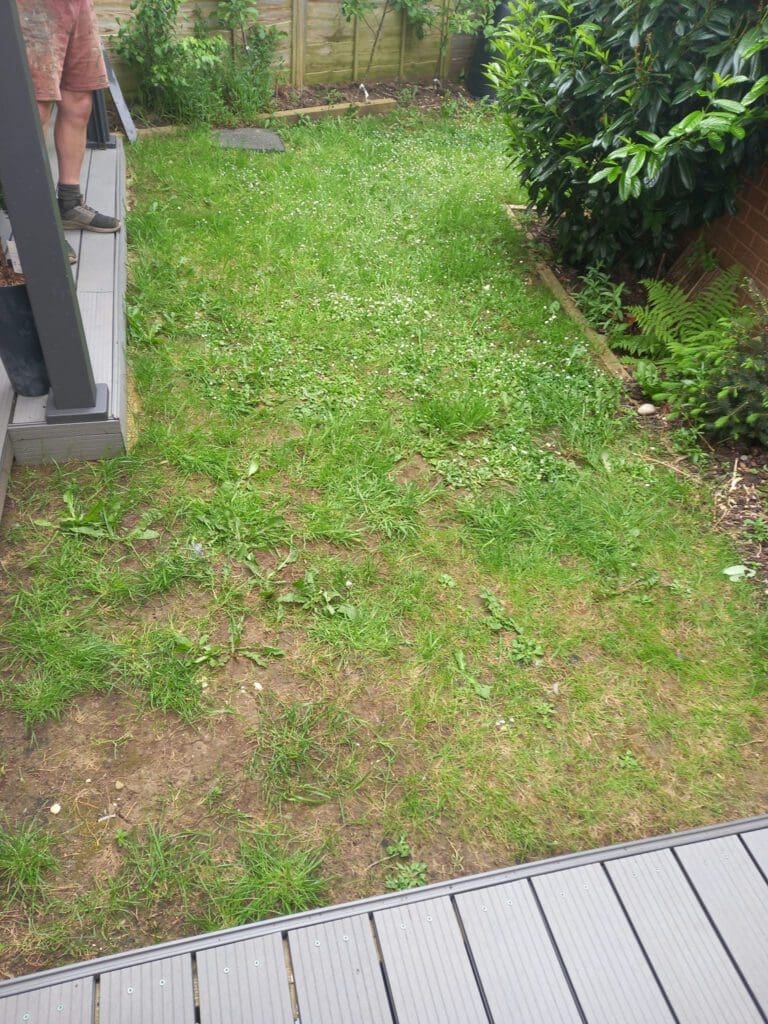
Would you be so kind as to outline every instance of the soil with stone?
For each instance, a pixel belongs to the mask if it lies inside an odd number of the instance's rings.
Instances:
[[[442,84],[439,79],[424,83],[397,81],[369,82],[362,76],[359,81],[347,83],[317,85],[299,90],[290,86],[283,86],[276,90],[274,106],[277,111],[290,110],[341,103],[363,104],[366,100],[393,98],[404,105],[416,106],[421,109],[435,109],[440,107],[446,98],[460,98],[470,100],[469,95],[463,87],[455,83]]]

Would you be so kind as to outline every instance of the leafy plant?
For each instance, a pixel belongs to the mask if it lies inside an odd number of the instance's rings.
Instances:
[[[84,538],[127,542],[156,539],[159,535],[157,531],[139,526],[124,532],[119,529],[123,513],[122,507],[117,499],[100,499],[87,508],[82,508],[78,505],[74,489],[68,488],[63,495],[63,500],[68,512],[56,522],[44,519],[35,520],[35,525],[58,530],[62,533]]]
[[[691,298],[678,286],[664,281],[647,279],[643,281],[648,293],[648,303],[644,306],[632,306],[629,311],[635,317],[642,334],[627,336],[619,341],[620,347],[635,355],[658,357],[669,353],[671,347],[683,339],[701,335],[718,327],[720,322],[728,320],[737,310],[737,292],[743,280],[743,271],[736,265],[716,276],[703,291]]]
[[[388,857],[397,857],[403,859],[411,858],[411,847],[405,834],[401,834],[395,841],[386,844],[385,851]]]
[[[533,638],[524,636],[519,636],[513,639],[511,647],[511,652],[513,660],[523,665],[529,665],[533,663],[544,656],[544,650],[540,643]]]
[[[272,76],[279,34],[274,28],[267,28],[258,21],[258,8],[249,0],[219,0],[213,16],[214,27],[226,29],[230,35],[231,47],[220,35],[209,35],[209,24],[197,18],[194,35],[178,38],[178,22],[181,0],[132,0],[130,21],[120,26],[115,42],[116,53],[135,71],[140,105],[150,114],[183,122],[205,122],[248,119],[266,107],[272,92]]]
[[[385,875],[386,888],[395,891],[411,889],[425,885],[427,881],[427,863],[415,861],[407,864],[399,864]]]
[[[759,544],[763,544],[768,543],[768,519],[761,515],[754,519],[748,520],[744,524],[752,540]]]
[[[668,402],[673,413],[701,431],[724,438],[768,443],[768,350],[766,346],[765,308],[737,308],[737,291],[742,282],[742,272],[738,267],[725,272],[698,296],[689,299],[679,287],[660,281],[647,281],[649,305],[634,310],[638,323],[645,331],[631,341],[635,352],[655,358],[655,364],[640,362],[638,378],[655,402]],[[630,343],[628,337],[621,343],[626,346]]]
[[[337,616],[341,618],[354,619],[357,614],[357,610],[347,599],[346,595],[331,587],[324,587],[318,583],[316,573],[312,570],[307,570],[303,578],[297,581],[289,592],[278,596],[278,603],[282,605],[293,605],[331,617]]]
[[[641,765],[635,754],[631,750],[627,750],[618,755],[618,763],[621,768],[625,770],[636,770],[640,769]]]
[[[491,630],[496,631],[509,630],[521,635],[523,630],[508,613],[501,602],[495,594],[489,590],[485,590],[480,594],[489,616],[488,626]]]
[[[455,651],[453,656],[455,665],[459,675],[457,682],[463,685],[468,685],[478,697],[485,700],[489,699],[492,691],[490,686],[486,684],[482,684],[479,680],[470,670],[464,653],[460,649]]]
[[[762,162],[767,138],[768,88],[768,29],[764,7],[749,0],[597,0],[519,0],[494,38],[500,57],[489,70],[502,108],[508,114],[509,150],[534,203],[553,228],[561,255],[577,267],[604,261],[608,268],[625,259],[638,268],[656,267],[683,229],[695,227],[733,209],[740,181]]]
[[[585,275],[580,278],[582,285],[577,297],[579,307],[590,325],[596,330],[602,333],[616,330],[622,323],[624,316],[622,298],[625,284],[612,282],[603,262],[599,262],[591,266]]]

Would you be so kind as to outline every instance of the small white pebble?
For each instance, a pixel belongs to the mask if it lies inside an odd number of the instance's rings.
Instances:
[[[264,688],[263,687],[262,684],[257,681],[254,681],[253,686],[255,690],[260,691]]]
[[[92,780],[90,779],[92,778],[86,778],[85,782],[86,784],[90,784]]]
[[[54,815],[58,815],[61,810],[61,806],[58,802],[51,805],[49,811]]]
[[[638,407],[637,411],[638,415],[643,416],[650,416],[655,414],[657,410],[653,404],[649,403],[643,403]]]
[[[115,789],[117,790],[121,790],[123,789],[125,784],[121,781],[116,781],[114,785]]]

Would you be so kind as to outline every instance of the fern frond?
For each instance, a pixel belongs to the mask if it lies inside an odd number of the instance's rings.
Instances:
[[[648,293],[648,302],[646,306],[631,309],[642,332],[643,341],[635,341],[635,354],[655,356],[662,356],[669,352],[671,347],[692,337],[701,335],[716,328],[718,323],[733,316],[738,306],[737,293],[743,282],[743,270],[735,266],[724,271],[712,280],[703,291],[691,299],[679,286],[658,280],[643,280]]]

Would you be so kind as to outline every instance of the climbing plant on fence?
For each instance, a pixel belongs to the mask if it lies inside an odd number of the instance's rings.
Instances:
[[[603,261],[610,265],[625,259],[639,268],[656,269],[660,256],[672,246],[681,229],[695,227],[733,209],[740,181],[765,159],[768,132],[768,13],[754,0],[519,0],[497,35],[499,58],[489,71],[509,124],[509,150],[536,207],[552,224],[563,256],[578,266]]]

